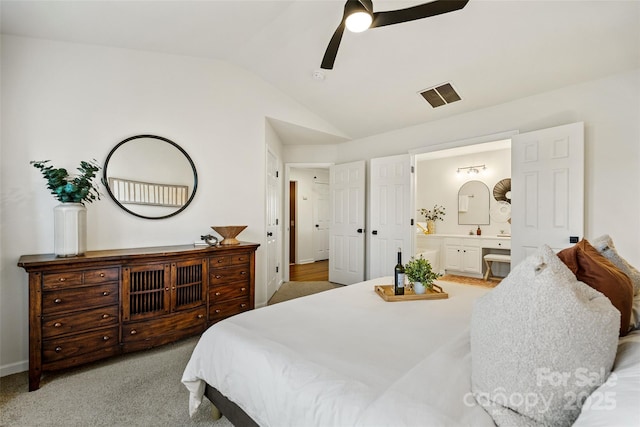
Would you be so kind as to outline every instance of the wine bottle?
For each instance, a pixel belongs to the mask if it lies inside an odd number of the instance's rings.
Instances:
[[[398,257],[397,264],[394,270],[394,291],[395,295],[404,295],[404,288],[405,272],[404,268],[402,264],[402,259],[401,248],[398,248]]]

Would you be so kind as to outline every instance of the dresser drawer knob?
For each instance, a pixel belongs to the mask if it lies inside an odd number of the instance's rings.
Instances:
[[[215,296],[219,296],[222,294],[220,292],[216,292],[215,295]]]
[[[102,317],[102,319],[106,319],[110,317],[110,315],[108,314],[103,314]]]
[[[241,303],[241,308],[244,308],[248,305],[244,303],[242,305]]]
[[[248,274],[247,273],[246,271],[243,271],[239,274],[244,275]]]
[[[104,296],[109,296],[110,294],[110,292],[106,291],[105,291],[101,294]]]
[[[103,341],[107,341],[111,338],[109,336],[103,336]]]
[[[201,319],[205,316],[202,314],[198,314],[197,317],[199,319]]]
[[[243,286],[241,289],[242,292],[245,292],[246,290],[245,286],[244,288]]]
[[[130,335],[134,335],[138,333],[137,332],[135,329],[133,329],[130,331]]]
[[[58,304],[62,302],[63,301],[59,298],[56,298],[54,301],[54,303]]]
[[[220,309],[216,309],[215,312],[217,314],[218,314],[222,311]]]
[[[55,352],[58,353],[60,353],[62,351],[62,347],[59,346],[55,348]]]
[[[60,278],[59,279],[60,282],[65,282],[66,280],[66,278],[62,277]]]
[[[105,274],[104,273],[100,273],[100,277],[103,277],[101,278],[105,277]]]
[[[216,279],[220,279],[222,277],[220,275],[216,275],[215,277]]]
[[[221,263],[224,261],[222,259],[217,259],[219,260],[216,262]]]
[[[166,287],[165,290],[166,291],[168,292],[169,291],[169,287]]]
[[[63,325],[62,324],[58,322],[57,321],[54,325],[54,327],[59,328]]]

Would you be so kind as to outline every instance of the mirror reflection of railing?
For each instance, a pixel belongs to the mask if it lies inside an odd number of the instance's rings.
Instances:
[[[121,142],[112,149],[105,161],[103,183],[112,199],[124,210],[138,217],[150,219],[160,219],[175,215],[185,209],[193,199],[197,188],[197,175],[194,163],[186,152],[174,142],[163,137],[152,135],[137,135]]]
[[[489,210],[489,189],[486,184],[480,181],[469,181],[461,186],[458,193],[458,224],[463,225],[487,225],[490,223]]]
[[[109,177],[108,180],[109,187],[113,195],[120,203],[127,204],[135,204],[156,206],[181,207],[187,202],[188,186],[156,183],[149,183],[122,179],[120,178]]]

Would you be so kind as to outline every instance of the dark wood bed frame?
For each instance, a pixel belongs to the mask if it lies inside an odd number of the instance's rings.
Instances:
[[[259,427],[259,425],[237,405],[221,393],[215,388],[207,384],[205,390],[205,395],[219,411],[223,415],[236,427]]]

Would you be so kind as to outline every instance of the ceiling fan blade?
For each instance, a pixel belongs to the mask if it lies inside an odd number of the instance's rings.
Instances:
[[[469,0],[436,0],[431,2],[403,9],[388,11],[374,12],[372,21],[371,28],[384,26],[421,19],[458,10],[465,7]]]
[[[340,24],[335,31],[331,39],[327,48],[321,64],[321,69],[333,69],[334,64],[337,54],[338,49],[345,29],[344,18]]]

